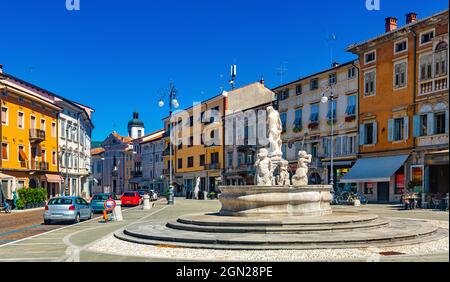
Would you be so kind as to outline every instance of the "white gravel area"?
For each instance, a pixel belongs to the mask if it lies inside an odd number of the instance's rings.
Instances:
[[[344,261],[358,259],[364,259],[367,261],[378,261],[380,257],[380,252],[398,252],[407,255],[420,255],[438,253],[444,253],[449,251],[449,237],[435,241],[419,244],[394,247],[378,248],[371,247],[367,248],[343,249],[300,250],[261,250],[247,251],[203,249],[161,247],[132,243],[120,240],[111,235],[98,241],[87,249],[94,252],[117,255],[166,259],[213,261]],[[442,228],[449,229],[449,222],[445,221],[429,221]]]

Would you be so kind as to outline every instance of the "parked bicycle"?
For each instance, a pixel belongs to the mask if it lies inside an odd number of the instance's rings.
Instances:
[[[0,206],[0,212],[3,211],[8,214],[9,213],[11,212],[11,208],[9,204],[8,204],[6,200],[5,199],[1,208]]]

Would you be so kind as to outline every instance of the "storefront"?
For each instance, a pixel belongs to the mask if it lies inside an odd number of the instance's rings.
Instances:
[[[406,162],[409,156],[410,155],[398,155],[396,156],[392,156],[374,157],[359,159],[351,169],[340,179],[339,183],[357,183],[357,190],[365,194],[369,201],[376,202],[399,202],[401,197],[405,191],[406,187]]]
[[[449,193],[449,150],[439,151],[430,153],[425,155],[425,192],[433,194],[444,194]]]
[[[45,174],[41,176],[41,184],[42,188],[46,188],[47,190],[47,196],[49,199],[56,196],[60,196],[62,187],[63,180],[61,176],[57,174]]]
[[[338,160],[333,162],[333,181],[335,185],[334,186],[335,191],[349,191],[356,192],[357,190],[357,183],[346,183],[348,182],[342,183],[341,180],[347,173],[348,173],[355,163],[355,161],[351,161],[349,160],[345,161],[341,160]],[[331,173],[331,164],[329,160],[330,159],[326,159],[322,164],[327,167],[327,171]],[[328,177],[326,180],[330,181],[330,173],[328,173]]]
[[[1,188],[0,191],[0,203],[2,203],[6,200],[10,201],[13,200],[13,195],[14,187],[13,187],[16,181],[14,177],[6,174],[0,173]]]

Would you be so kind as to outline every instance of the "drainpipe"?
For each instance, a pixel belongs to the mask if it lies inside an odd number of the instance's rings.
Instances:
[[[359,137],[360,131],[360,68],[353,62],[352,61],[352,66],[354,66],[356,68],[357,72],[357,114],[356,112],[357,118],[357,133],[355,142],[358,142],[357,152],[356,157],[357,155],[357,161],[360,154],[360,145],[362,144],[359,144],[360,136]],[[358,187],[361,184],[357,183],[357,190],[359,190]]]

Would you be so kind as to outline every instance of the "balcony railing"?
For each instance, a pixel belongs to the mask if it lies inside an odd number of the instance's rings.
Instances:
[[[35,161],[31,161],[31,170],[35,170],[46,171],[49,169],[49,163],[47,162]]]
[[[46,132],[44,130],[32,128],[32,129],[29,130],[29,139],[33,141],[37,141],[40,142],[45,140],[46,138]]]
[[[429,80],[419,82],[419,95],[422,95],[434,92],[448,89],[448,87],[447,76],[442,76],[444,77],[441,77]]]
[[[209,163],[211,164],[206,164],[205,167],[206,170],[219,169],[220,169],[221,165],[220,167],[220,163]]]

